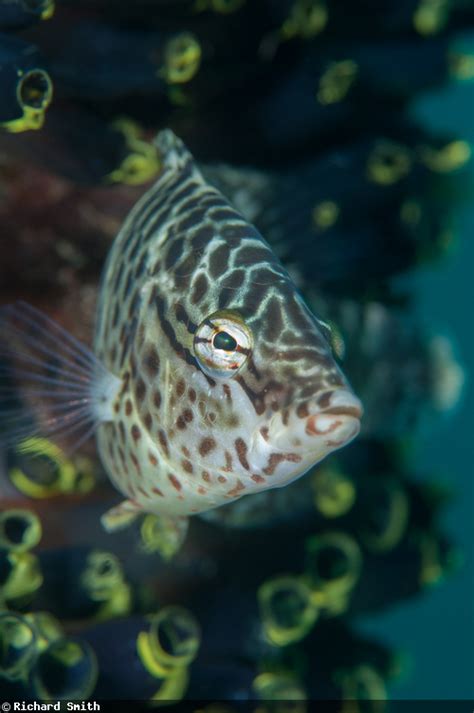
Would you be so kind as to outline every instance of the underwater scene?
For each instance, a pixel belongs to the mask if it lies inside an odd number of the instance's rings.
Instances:
[[[2,710],[115,710],[123,701],[131,711],[163,706],[199,712],[384,713],[409,703],[427,710],[471,710],[474,698],[473,397],[470,373],[474,350],[472,323],[474,248],[474,0],[0,0],[0,702]]]

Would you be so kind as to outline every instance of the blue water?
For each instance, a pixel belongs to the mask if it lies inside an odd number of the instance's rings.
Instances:
[[[454,339],[467,374],[467,381],[461,403],[451,416],[431,425],[429,432],[417,442],[417,468],[421,475],[427,472],[446,482],[455,489],[457,496],[443,518],[444,527],[461,550],[464,562],[460,570],[414,602],[404,603],[397,609],[363,623],[363,629],[391,643],[396,650],[407,653],[404,676],[391,690],[391,698],[420,699],[474,699],[474,390],[473,386],[474,344],[474,189],[465,209],[460,217],[458,249],[444,265],[427,269],[417,275],[420,321],[426,328],[442,331]],[[455,85],[424,97],[413,110],[430,128],[456,133],[472,143],[474,153],[474,82]],[[474,160],[471,160],[472,186],[474,186]]]

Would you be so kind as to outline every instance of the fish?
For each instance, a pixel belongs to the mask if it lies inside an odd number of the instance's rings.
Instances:
[[[332,452],[350,442],[359,434],[362,406],[332,353],[327,325],[310,311],[290,276],[259,232],[205,179],[191,153],[171,130],[162,130],[155,140],[163,166],[156,182],[134,205],[110,248],[100,285],[93,348],[89,349],[48,316],[24,302],[0,308],[1,352],[19,389],[21,404],[15,403],[7,385],[0,390],[3,437],[10,441],[29,436],[35,430],[49,436],[80,435],[80,444],[94,433],[100,460],[111,481],[124,499],[101,518],[109,532],[129,524],[140,513],[154,513],[184,533],[188,518],[247,496],[291,483]]]

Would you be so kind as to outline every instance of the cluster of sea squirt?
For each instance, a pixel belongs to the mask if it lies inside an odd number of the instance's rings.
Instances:
[[[419,429],[455,405],[464,379],[450,340],[416,321],[414,292],[397,278],[438,260],[440,273],[453,244],[453,225],[472,148],[459,136],[431,134],[409,111],[420,91],[474,78],[474,58],[460,32],[474,26],[474,12],[463,0],[332,0],[142,0],[92,3],[14,0],[0,5],[0,216],[5,245],[0,264],[0,300],[3,305],[22,299],[42,310],[80,340],[91,346],[101,273],[113,241],[130,210],[153,181],[165,175],[167,159],[154,137],[168,127],[188,146],[207,185],[217,188],[237,213],[264,237],[313,312],[334,359],[365,407],[359,436],[291,484],[257,493],[191,517],[188,532],[152,513],[141,512],[128,528],[107,534],[99,519],[120,499],[104,472],[91,440],[75,450],[41,432],[15,443],[2,437],[8,420],[7,409],[0,409],[0,688],[7,699],[261,700],[298,699],[302,711],[311,699],[349,700],[362,698],[369,709],[380,710],[402,668],[399,653],[357,631],[353,620],[419,595],[443,579],[456,563],[455,549],[441,530],[440,517],[448,494],[411,460],[409,446]],[[9,377],[9,353],[0,348],[0,395],[22,401]],[[35,410],[25,412],[34,432]]]

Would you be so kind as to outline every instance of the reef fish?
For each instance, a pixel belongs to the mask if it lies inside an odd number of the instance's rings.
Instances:
[[[99,455],[106,472],[125,500],[103,516],[103,524],[111,531],[144,511],[178,519],[218,507],[246,495],[289,484],[328,454],[351,441],[359,431],[362,408],[332,354],[326,325],[311,313],[289,275],[255,227],[248,223],[215,188],[206,182],[190,152],[170,130],[162,131],[156,139],[163,166],[157,182],[143,195],[127,217],[110,250],[101,285],[93,350],[88,349],[42,313],[24,303],[3,307],[0,318],[7,358],[15,364],[14,375],[30,389],[22,391],[27,402],[40,405],[34,426],[23,406],[10,411],[10,438],[18,438],[36,429],[53,435],[87,428],[83,438],[95,431]]]

